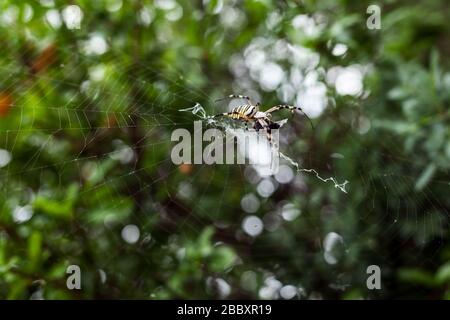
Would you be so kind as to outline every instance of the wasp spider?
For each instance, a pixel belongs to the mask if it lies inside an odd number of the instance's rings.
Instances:
[[[247,104],[240,105],[234,108],[229,112],[218,114],[213,117],[226,117],[237,120],[244,121],[247,128],[247,123],[253,123],[253,128],[257,131],[264,130],[270,143],[272,142],[272,135],[271,130],[280,128],[279,124],[271,120],[272,113],[279,110],[286,109],[290,110],[293,112],[296,110],[301,111],[310,122],[313,129],[314,127],[311,120],[304,112],[301,108],[284,104],[276,105],[265,111],[259,111],[260,103],[253,103],[251,99],[247,96],[232,94],[225,98],[215,100],[220,101],[227,99],[242,99],[247,101]]]

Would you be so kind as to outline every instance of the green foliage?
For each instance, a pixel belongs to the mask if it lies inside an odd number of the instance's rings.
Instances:
[[[380,1],[382,29],[370,31],[366,26],[368,1],[269,1],[245,0],[173,1],[119,0],[76,1],[84,14],[79,29],[69,29],[61,16],[67,1],[7,1],[0,3],[0,148],[12,156],[9,162],[0,152],[0,298],[17,299],[41,298],[52,299],[134,298],[157,299],[188,298],[279,298],[282,285],[297,287],[296,298],[425,298],[450,299],[449,189],[450,149],[450,86],[448,5],[446,0],[413,2],[402,0]],[[300,115],[292,116],[282,130],[282,151],[306,168],[314,168],[322,176],[349,181],[347,194],[307,173],[294,173],[295,179],[285,184],[270,178],[276,189],[268,198],[257,192],[260,180],[248,166],[174,165],[170,160],[172,130],[181,127],[191,130],[196,116],[177,110],[200,104],[212,115],[227,107],[212,101],[229,93],[258,95],[264,109],[281,102],[295,103],[325,89],[325,108],[314,118],[314,131]],[[363,90],[356,94],[343,94],[331,77],[331,70],[361,71]],[[273,89],[261,80],[260,69],[273,63],[283,69],[282,83],[292,85],[285,95],[280,83]],[[382,291],[366,289],[366,266],[378,264],[382,271]],[[82,291],[66,289],[66,267],[79,264],[82,272]],[[241,224],[250,214],[261,218],[265,228],[256,238],[246,233]],[[260,204],[255,212],[246,213],[240,200],[247,194],[255,194]],[[327,250],[324,240],[332,231],[343,237]],[[126,226],[136,226],[140,234],[127,234]],[[347,48],[343,54],[332,53],[338,44]],[[320,104],[320,93],[310,99]],[[294,82],[297,70],[301,80]]]

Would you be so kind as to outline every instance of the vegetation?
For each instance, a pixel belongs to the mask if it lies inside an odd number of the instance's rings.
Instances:
[[[366,26],[368,1],[171,0],[21,1],[4,0],[0,6],[0,207],[0,297],[9,299],[180,298],[325,298],[348,299],[403,298],[450,299],[450,245],[449,241],[450,189],[450,68],[447,58],[450,54],[448,3],[444,0],[420,1],[388,0],[375,3],[381,7],[381,29],[371,30]],[[227,103],[213,101],[231,93],[248,94],[267,107],[281,103],[298,104],[313,118],[314,130],[302,115],[285,115],[289,122],[281,129],[280,149],[303,168],[314,168],[323,177],[333,177],[339,182],[349,181],[344,192],[306,172],[298,172],[287,162],[278,176],[261,178],[250,165],[174,165],[170,159],[172,130],[180,128],[192,129],[196,115],[178,110],[201,104],[209,114],[227,111]],[[367,269],[371,264],[380,266],[382,290],[367,290]],[[68,265],[80,266],[82,290],[69,290],[66,286]],[[83,18],[77,21],[77,7]]]

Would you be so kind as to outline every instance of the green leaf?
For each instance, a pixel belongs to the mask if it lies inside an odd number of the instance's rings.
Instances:
[[[30,236],[28,240],[28,255],[29,271],[31,272],[35,272],[39,266],[41,258],[42,250],[42,234],[38,231],[34,231]]]
[[[48,215],[56,218],[67,219],[71,219],[73,216],[73,208],[78,195],[79,189],[78,184],[74,183],[67,188],[65,200],[61,201],[50,199],[44,196],[39,196],[34,200],[33,205],[33,209],[36,211],[40,211]]]
[[[398,276],[400,280],[407,283],[416,284],[422,285],[428,287],[435,287],[436,285],[437,284],[433,274],[430,273],[421,269],[415,268],[404,268],[399,270]]]
[[[236,256],[234,252],[231,248],[224,246],[219,246],[218,248],[214,249],[212,258],[211,267],[212,271],[217,272],[221,272],[226,270],[233,265],[234,261],[235,263]]]
[[[447,263],[441,266],[438,270],[436,274],[436,279],[439,283],[443,284],[446,283],[450,283],[450,262],[447,262]]]
[[[422,173],[418,180],[416,181],[415,188],[416,191],[421,191],[429,182],[433,177],[437,168],[435,164],[434,163],[430,163],[427,167]]]

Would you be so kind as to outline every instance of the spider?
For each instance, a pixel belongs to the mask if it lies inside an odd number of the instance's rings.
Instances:
[[[238,95],[232,94],[225,98],[219,99],[215,101],[221,101],[227,99],[243,99],[247,101],[247,104],[237,106],[229,112],[217,114],[213,117],[219,117],[224,116],[233,119],[240,120],[245,122],[246,129],[248,129],[247,122],[254,122],[253,129],[257,131],[264,129],[268,140],[271,145],[272,141],[272,130],[280,128],[279,124],[271,120],[273,112],[284,109],[289,109],[293,114],[295,110],[301,111],[309,121],[313,129],[315,129],[311,120],[304,112],[301,108],[284,104],[276,105],[265,111],[259,111],[260,104],[258,101],[255,105],[248,96]]]

